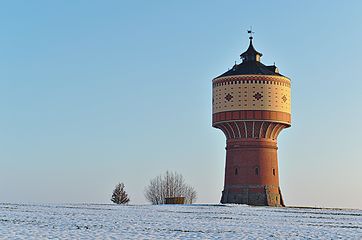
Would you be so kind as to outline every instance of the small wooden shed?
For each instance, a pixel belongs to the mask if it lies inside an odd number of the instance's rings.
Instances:
[[[168,197],[166,198],[165,199],[165,204],[185,204],[185,197]]]

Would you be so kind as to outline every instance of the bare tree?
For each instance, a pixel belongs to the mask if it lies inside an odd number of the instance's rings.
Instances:
[[[145,198],[153,204],[165,204],[165,198],[170,197],[181,197],[181,196],[185,197],[185,203],[192,204],[196,200],[197,194],[194,188],[187,184],[186,184],[182,175],[176,172],[171,172],[167,171],[163,176],[162,174],[150,180],[149,185],[145,189]]]
[[[131,200],[128,197],[128,195],[124,189],[124,187],[125,187],[123,183],[120,183],[116,185],[112,195],[111,201],[114,203],[119,204],[126,204]]]

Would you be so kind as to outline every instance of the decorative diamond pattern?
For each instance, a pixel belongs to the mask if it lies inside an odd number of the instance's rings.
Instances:
[[[228,93],[225,97],[226,100],[229,101],[233,98],[233,96],[229,94]]]
[[[282,99],[285,103],[287,101],[287,97],[284,95],[282,98]]]
[[[252,96],[254,97],[254,98],[258,100],[259,100],[264,96],[258,92]]]

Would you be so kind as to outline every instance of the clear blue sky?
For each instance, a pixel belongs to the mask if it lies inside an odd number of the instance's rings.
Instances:
[[[262,60],[266,64],[276,63],[282,73],[292,79],[292,96],[293,126],[279,136],[279,158],[281,189],[287,204],[332,207],[347,207],[362,208],[361,106],[362,28],[362,3],[358,1],[211,1],[85,1],[2,1],[0,9],[0,202],[85,202],[108,203],[113,186],[120,181],[124,182],[133,203],[146,203],[142,192],[150,179],[167,170],[175,170],[183,174],[187,181],[197,189],[199,197],[198,202],[207,203],[219,202],[223,185],[225,154],[225,138],[220,130],[211,128],[211,80],[231,67],[248,45],[246,30],[252,25],[255,32],[255,48],[264,54]]]

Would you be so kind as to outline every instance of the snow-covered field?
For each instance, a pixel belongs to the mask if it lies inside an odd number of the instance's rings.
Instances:
[[[127,206],[88,204],[40,205],[0,204],[0,239],[134,239],[266,239],[362,239],[362,210],[304,209],[298,208],[281,208],[253,207],[242,205],[161,205],[157,206],[145,205],[131,205]]]

